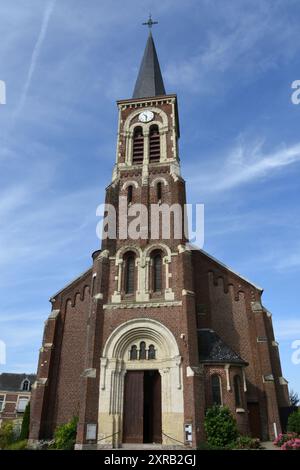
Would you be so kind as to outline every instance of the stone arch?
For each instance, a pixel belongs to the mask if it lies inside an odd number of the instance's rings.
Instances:
[[[143,123],[137,123],[131,124],[133,119],[143,111],[142,107],[138,109],[130,114],[126,119],[124,125],[124,133],[131,131],[136,125],[141,125],[143,129],[149,128],[149,124],[153,124],[154,123],[158,125],[167,129],[168,127],[168,119],[167,115],[162,109],[155,107],[147,107],[147,110],[151,111],[156,114],[160,116],[162,120],[162,122],[158,121],[151,121],[151,122],[147,124]]]
[[[163,360],[180,356],[179,355],[179,349],[175,338],[171,331],[158,321],[151,319],[137,318],[122,324],[113,331],[107,340],[103,349],[103,356],[109,360],[116,359],[124,359],[127,353],[128,345],[142,338],[146,338],[153,341],[161,347],[163,352],[162,356]]]
[[[125,138],[125,145],[126,149],[125,154],[125,161],[128,166],[133,164],[132,158],[133,150],[133,137],[135,128],[141,127],[143,133],[144,139],[144,154],[143,163],[149,163],[149,137],[150,127],[154,125],[158,126],[160,137],[160,161],[167,161],[167,140],[166,136],[169,129],[168,118],[167,114],[162,110],[158,108],[154,107],[146,107],[160,117],[161,121],[156,119],[148,123],[136,122],[132,122],[138,114],[142,113],[142,108],[137,109],[130,114],[125,121],[123,131],[123,135]]]
[[[122,186],[121,190],[124,190],[128,188],[128,186],[132,185],[133,186],[137,189],[139,186],[138,182],[134,180],[128,180],[130,181],[126,181]]]
[[[158,370],[161,376],[162,422],[162,445],[169,445],[175,442],[172,439],[176,439],[182,442],[184,438],[183,433],[184,422],[183,407],[182,362],[177,342],[172,332],[164,325],[156,320],[148,318],[135,318],[119,325],[110,335],[106,341],[102,352],[100,378],[100,389],[98,435],[99,447],[104,446],[119,447],[122,441],[124,387],[125,376],[128,370]],[[146,341],[154,346],[159,352],[156,358],[131,362],[128,352],[131,345],[140,343],[140,341]],[[165,436],[171,436],[172,440]]]
[[[150,257],[152,251],[157,250],[161,250],[165,255],[166,260],[169,264],[171,261],[171,250],[169,246],[163,243],[158,243],[155,243],[149,246],[145,249],[144,255],[146,259]]]
[[[116,265],[117,265],[121,262],[122,262],[124,256],[126,252],[131,251],[132,251],[136,254],[137,258],[141,259],[142,257],[142,250],[140,247],[133,245],[127,245],[123,247],[122,247],[117,251],[116,256]]]
[[[165,187],[166,186],[168,185],[168,184],[167,180],[163,177],[157,177],[151,182],[150,186],[153,187],[159,182],[163,183]]]

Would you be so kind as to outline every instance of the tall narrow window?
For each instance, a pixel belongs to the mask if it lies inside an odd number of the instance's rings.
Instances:
[[[133,186],[131,185],[129,185],[127,189],[127,201],[128,205],[132,203],[133,193]]]
[[[128,294],[132,294],[134,291],[134,284],[135,258],[133,254],[129,254],[125,259],[125,293]]]
[[[139,359],[144,360],[142,359],[146,359],[146,344],[143,340],[140,344],[139,357]]]
[[[159,130],[157,125],[153,125],[150,129],[149,142],[149,159],[150,163],[155,162],[159,162],[160,160],[160,137]]]
[[[222,404],[221,391],[221,380],[219,376],[215,374],[211,376],[211,382],[212,400],[213,404],[217,405],[221,405]]]
[[[136,127],[134,131],[133,140],[133,164],[141,164],[143,163],[144,149],[144,141],[143,132],[141,127]]]
[[[132,345],[131,349],[130,350],[130,360],[136,360],[138,359],[137,354],[137,347],[136,345]]]
[[[235,401],[236,407],[241,407],[242,403],[241,396],[241,380],[239,375],[235,375],[234,378],[234,387]]]
[[[162,183],[160,182],[158,182],[156,187],[157,195],[157,200],[160,201],[162,200]]]
[[[152,343],[150,346],[149,344],[148,353],[148,360],[152,360],[156,358],[156,354],[154,345]]]
[[[162,257],[160,252],[156,252],[153,256],[153,291],[156,292],[160,292],[162,289]]]

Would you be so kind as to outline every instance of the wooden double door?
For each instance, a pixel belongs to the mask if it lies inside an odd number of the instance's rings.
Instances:
[[[139,371],[127,371],[125,378],[124,391],[123,424],[123,443],[161,443],[162,439],[161,397],[161,376],[157,370],[143,370]]]

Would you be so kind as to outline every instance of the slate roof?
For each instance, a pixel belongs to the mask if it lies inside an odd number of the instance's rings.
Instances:
[[[242,365],[248,365],[248,363],[246,362],[221,339],[217,333],[212,330],[208,329],[198,329],[198,340],[199,358],[200,362],[205,363],[230,363]]]
[[[162,76],[160,67],[154,42],[151,32],[150,32],[141,64],[139,72],[135,86],[133,94],[133,98],[141,98],[158,96],[166,94]]]
[[[24,379],[28,378],[32,386],[36,379],[36,374],[28,374],[22,373],[24,374],[10,373],[3,373],[1,374],[0,375],[0,391],[13,391],[17,392],[21,390],[21,385]]]

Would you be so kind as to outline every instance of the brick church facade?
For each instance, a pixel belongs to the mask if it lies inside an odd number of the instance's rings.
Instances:
[[[190,246],[184,236],[175,238],[173,226],[170,237],[132,239],[112,238],[103,239],[101,249],[92,254],[92,265],[88,270],[52,297],[52,311],[46,322],[39,360],[37,381],[34,386],[31,410],[30,439],[32,444],[52,436],[56,426],[79,416],[76,449],[96,449],[155,443],[163,447],[196,446],[205,439],[203,422],[206,409],[214,403],[228,406],[236,419],[241,433],[269,439],[281,431],[280,408],[289,405],[287,383],[282,376],[278,347],[274,337],[271,315],[261,302],[262,290],[201,250]],[[176,94],[166,94],[152,35],[151,28],[132,99],[117,101],[119,115],[116,160],[112,180],[106,190],[106,202],[117,209],[120,196],[126,201],[125,211],[137,202],[149,208],[151,204],[176,204],[183,208],[186,202],[185,182],[181,176],[178,143],[180,135]]]

